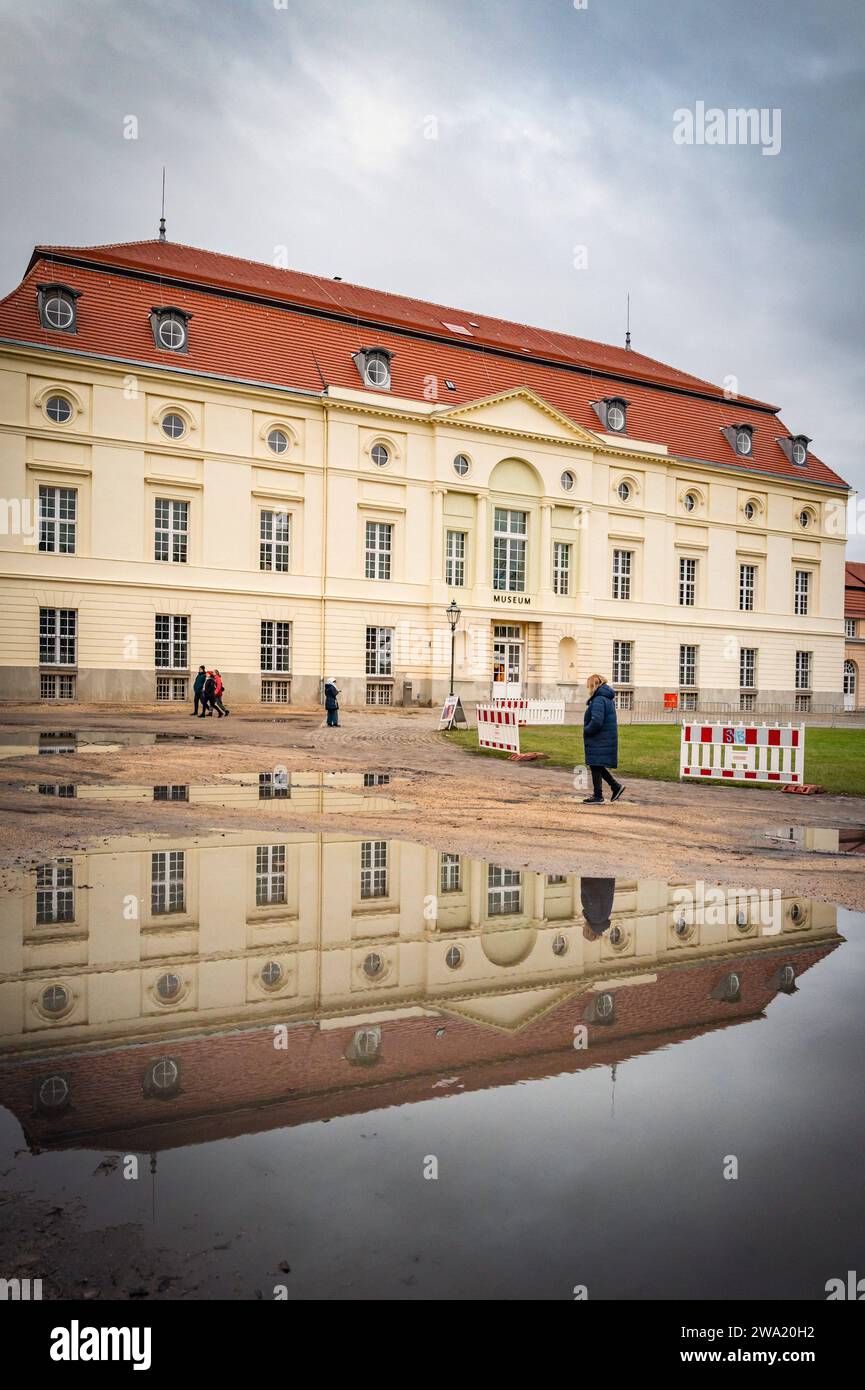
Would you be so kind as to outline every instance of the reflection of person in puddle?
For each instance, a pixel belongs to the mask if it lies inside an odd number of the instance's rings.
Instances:
[[[581,906],[584,919],[583,932],[584,939],[591,942],[598,940],[603,933],[610,928],[616,880],[608,877],[582,877],[580,882]]]

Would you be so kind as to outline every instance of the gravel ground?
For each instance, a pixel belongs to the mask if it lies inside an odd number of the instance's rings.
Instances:
[[[537,871],[718,881],[747,888],[782,888],[861,910],[865,907],[865,858],[809,853],[774,846],[765,833],[779,825],[865,825],[865,799],[831,796],[791,797],[774,788],[763,791],[631,779],[621,767],[628,794],[614,806],[584,806],[568,771],[478,757],[455,748],[436,733],[436,710],[347,710],[339,730],[326,729],[320,709],[236,710],[230,719],[192,722],[187,709],[15,706],[4,707],[0,737],[55,728],[182,736],[165,742],[138,744],[110,752],[0,758],[0,879],[58,853],[95,848],[113,837],[172,834],[172,838],[243,829],[354,830],[407,839]],[[285,802],[260,802],[247,808],[177,803],[59,800],[24,789],[38,780],[147,785],[157,782],[213,784],[229,773],[256,774],[279,765],[294,771],[389,771],[394,782],[368,792],[391,803],[387,811],[369,809],[358,794],[357,809],[326,815],[309,814]]]

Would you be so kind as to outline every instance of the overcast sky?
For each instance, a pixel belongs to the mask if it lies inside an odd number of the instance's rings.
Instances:
[[[19,281],[35,242],[89,244],[152,237],[158,229],[161,169],[166,164],[168,238],[264,261],[286,254],[293,267],[618,343],[623,343],[628,290],[634,348],[717,382],[734,375],[741,391],[780,404],[788,428],[813,436],[814,450],[864,493],[863,198],[865,7],[861,0],[326,0],[27,0],[0,0],[1,293]],[[780,110],[780,152],[765,156],[758,145],[675,144],[674,112],[697,104]],[[849,553],[865,559],[865,516]]]

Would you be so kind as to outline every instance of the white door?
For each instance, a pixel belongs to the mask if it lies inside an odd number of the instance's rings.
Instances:
[[[853,711],[856,707],[856,682],[857,676],[855,663],[851,661],[844,661],[843,684],[844,707],[845,711]]]
[[[518,626],[503,626],[495,628],[493,654],[493,698],[519,698],[521,694],[522,679],[523,643]]]

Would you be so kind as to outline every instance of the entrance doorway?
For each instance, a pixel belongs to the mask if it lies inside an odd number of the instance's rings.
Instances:
[[[522,681],[524,654],[524,642],[522,628],[518,625],[494,625],[493,636],[493,675],[492,690],[493,698],[519,698],[522,692]]]
[[[856,695],[857,675],[856,666],[853,661],[848,660],[844,662],[843,683],[844,711],[853,711],[856,707]]]

